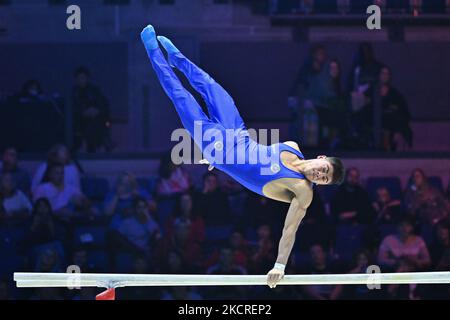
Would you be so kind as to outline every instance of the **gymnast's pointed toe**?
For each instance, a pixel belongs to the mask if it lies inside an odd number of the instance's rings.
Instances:
[[[156,37],[156,33],[154,27],[151,25],[146,26],[141,33],[141,39],[145,46],[148,50],[152,50],[158,48],[158,42]]]
[[[169,54],[174,54],[180,52],[180,50],[173,44],[171,40],[166,37],[162,36],[158,36],[157,38],[162,45]]]

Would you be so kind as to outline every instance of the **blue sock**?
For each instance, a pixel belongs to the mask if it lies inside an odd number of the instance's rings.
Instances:
[[[154,28],[152,25],[148,25],[141,33],[141,38],[144,45],[148,51],[154,50],[155,49],[159,47],[158,42],[156,37],[156,33]]]
[[[166,37],[162,36],[158,36],[157,38],[162,45],[165,49],[169,55],[177,53],[181,51],[177,48],[175,46],[172,42],[171,40]]]

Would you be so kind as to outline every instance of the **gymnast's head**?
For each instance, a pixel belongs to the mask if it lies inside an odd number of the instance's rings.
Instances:
[[[336,184],[340,185],[344,180],[345,174],[345,170],[342,162],[339,158],[331,157],[327,157],[322,155],[314,159],[310,159],[305,161],[305,166],[301,169],[303,174],[309,181],[319,185],[327,185]]]

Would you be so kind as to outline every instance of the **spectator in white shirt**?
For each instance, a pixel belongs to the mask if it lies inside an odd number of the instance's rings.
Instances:
[[[31,210],[32,206],[30,201],[24,193],[18,189],[12,173],[4,173],[0,178],[0,203],[3,210],[0,210],[0,216],[5,220],[11,222],[24,222],[30,215]]]
[[[49,151],[48,158],[46,163],[42,163],[38,168],[32,180],[32,184],[31,188],[33,193],[35,192],[36,188],[46,180],[46,174],[48,170],[49,165],[54,164],[59,164],[64,166],[64,185],[69,186],[81,191],[80,180],[80,174],[77,166],[73,162],[69,151],[67,147],[63,145],[56,145]]]
[[[34,201],[41,198],[45,198],[48,199],[56,216],[60,218],[68,218],[74,216],[77,211],[85,212],[90,212],[90,204],[88,200],[80,191],[80,190],[73,186],[64,184],[64,175],[65,173],[64,166],[60,164],[53,164],[48,169],[48,180],[50,181],[38,185],[33,194]]]
[[[2,156],[2,160],[0,164],[0,174],[11,173],[17,185],[17,188],[26,193],[28,193],[30,188],[31,181],[29,173],[25,170],[20,167],[18,158],[18,154],[17,150],[13,147],[7,147],[4,151]]]

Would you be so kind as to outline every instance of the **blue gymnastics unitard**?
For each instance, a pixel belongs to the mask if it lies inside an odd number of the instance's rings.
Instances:
[[[306,179],[303,175],[288,168],[281,163],[280,154],[284,151],[293,153],[302,159],[305,159],[301,152],[283,143],[279,143],[268,146],[259,144],[251,138],[231,96],[212,78],[188,59],[165,37],[156,37],[155,30],[151,25],[144,29],[141,36],[154,70],[164,91],[172,101],[184,127],[188,131],[211,165],[224,172],[250,190],[264,196],[263,188],[269,182],[283,178],[289,178]],[[199,92],[208,107],[209,118],[204,112],[193,96],[185,89],[173,70],[171,66],[176,67],[185,75],[194,89]],[[195,133],[195,128],[199,123],[203,132],[212,132],[214,137],[223,137],[211,141]],[[165,58],[158,45],[158,39],[168,53],[169,62]],[[232,139],[229,138],[232,131]]]

